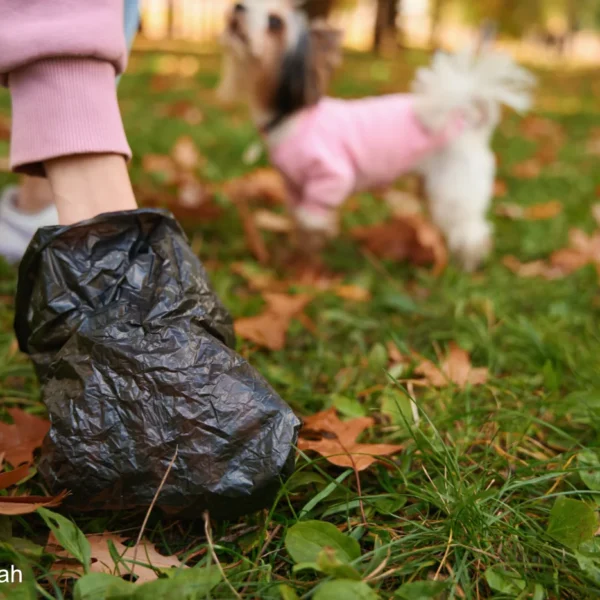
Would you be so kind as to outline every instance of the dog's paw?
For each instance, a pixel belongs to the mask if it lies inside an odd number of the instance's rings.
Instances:
[[[477,270],[486,259],[492,250],[493,245],[492,230],[490,224],[486,222],[473,222],[462,225],[459,229],[458,227],[449,233],[448,238],[448,243],[450,251],[454,257],[458,260],[461,266],[465,271],[470,272]]]

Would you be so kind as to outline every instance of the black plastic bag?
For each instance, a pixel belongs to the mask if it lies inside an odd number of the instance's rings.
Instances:
[[[171,215],[161,210],[141,210],[104,215],[73,226],[40,229],[30,246],[20,266],[15,327],[21,350],[30,354],[42,385],[42,396],[52,425],[43,445],[39,469],[52,493],[69,489],[68,505],[78,509],[120,509],[149,505],[177,449],[177,457],[157,503],[165,510],[195,517],[208,507],[214,517],[229,518],[267,506],[293,468],[299,421],[268,383],[232,349],[235,340],[231,318],[212,290],[203,267],[190,248],[182,230]]]

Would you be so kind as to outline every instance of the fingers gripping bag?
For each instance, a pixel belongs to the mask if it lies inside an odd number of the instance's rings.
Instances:
[[[52,493],[69,489],[68,506],[78,509],[123,509],[150,505],[173,456],[177,455],[156,503],[167,512],[196,517],[207,508],[215,518],[230,518],[268,506],[294,465],[294,450],[300,421],[263,378],[233,350],[235,340],[231,318],[211,288],[206,273],[174,218],[166,211],[145,209],[106,215],[71,226],[42,228],[35,236],[20,266],[15,327],[20,348],[32,357],[42,388],[42,399],[48,410],[51,428],[43,444],[39,470]]]

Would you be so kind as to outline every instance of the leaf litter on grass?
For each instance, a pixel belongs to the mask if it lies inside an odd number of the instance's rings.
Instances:
[[[403,450],[403,446],[396,444],[379,444],[361,443],[357,441],[360,435],[375,424],[375,420],[370,417],[361,417],[341,422],[334,407],[327,410],[303,418],[303,426],[298,443],[298,448],[303,451],[313,451],[319,453],[331,463],[337,466],[351,468],[357,471],[365,470],[377,461],[379,456],[390,456],[398,453]]]
[[[13,419],[13,424],[0,423],[0,454],[3,454],[5,460],[14,467],[24,463],[32,464],[34,459],[34,453],[42,444],[44,438],[48,432],[50,427],[49,421],[30,414],[18,408],[7,409],[8,414]]]
[[[285,347],[287,331],[293,318],[298,317],[313,297],[305,294],[294,296],[278,293],[267,293],[263,294],[266,304],[266,309],[258,315],[253,317],[240,318],[235,321],[235,331],[237,335],[260,346],[274,351],[281,350]]]
[[[123,536],[107,532],[96,535],[86,536],[91,552],[91,562],[89,571],[93,573],[100,573],[115,574],[119,576],[128,576],[135,567],[136,584],[140,584],[157,579],[161,572],[166,569],[179,568],[188,568],[175,556],[162,556],[150,541],[142,539],[138,548],[135,566],[133,562],[135,551],[134,546],[128,546],[123,543],[128,540]],[[55,555],[57,559],[52,566],[53,570],[62,573],[62,577],[71,577],[75,574],[83,575],[84,569],[82,565],[75,565],[65,560],[71,556],[66,550],[62,550],[55,536],[51,532],[46,545],[46,551]]]

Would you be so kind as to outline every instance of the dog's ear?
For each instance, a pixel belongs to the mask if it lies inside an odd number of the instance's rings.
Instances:
[[[279,87],[275,96],[275,107],[280,114],[289,114],[301,108],[315,104],[325,93],[333,71],[341,62],[341,50],[342,32],[331,27],[321,22],[315,22],[310,28],[302,32],[295,47],[286,54],[283,60]]]

